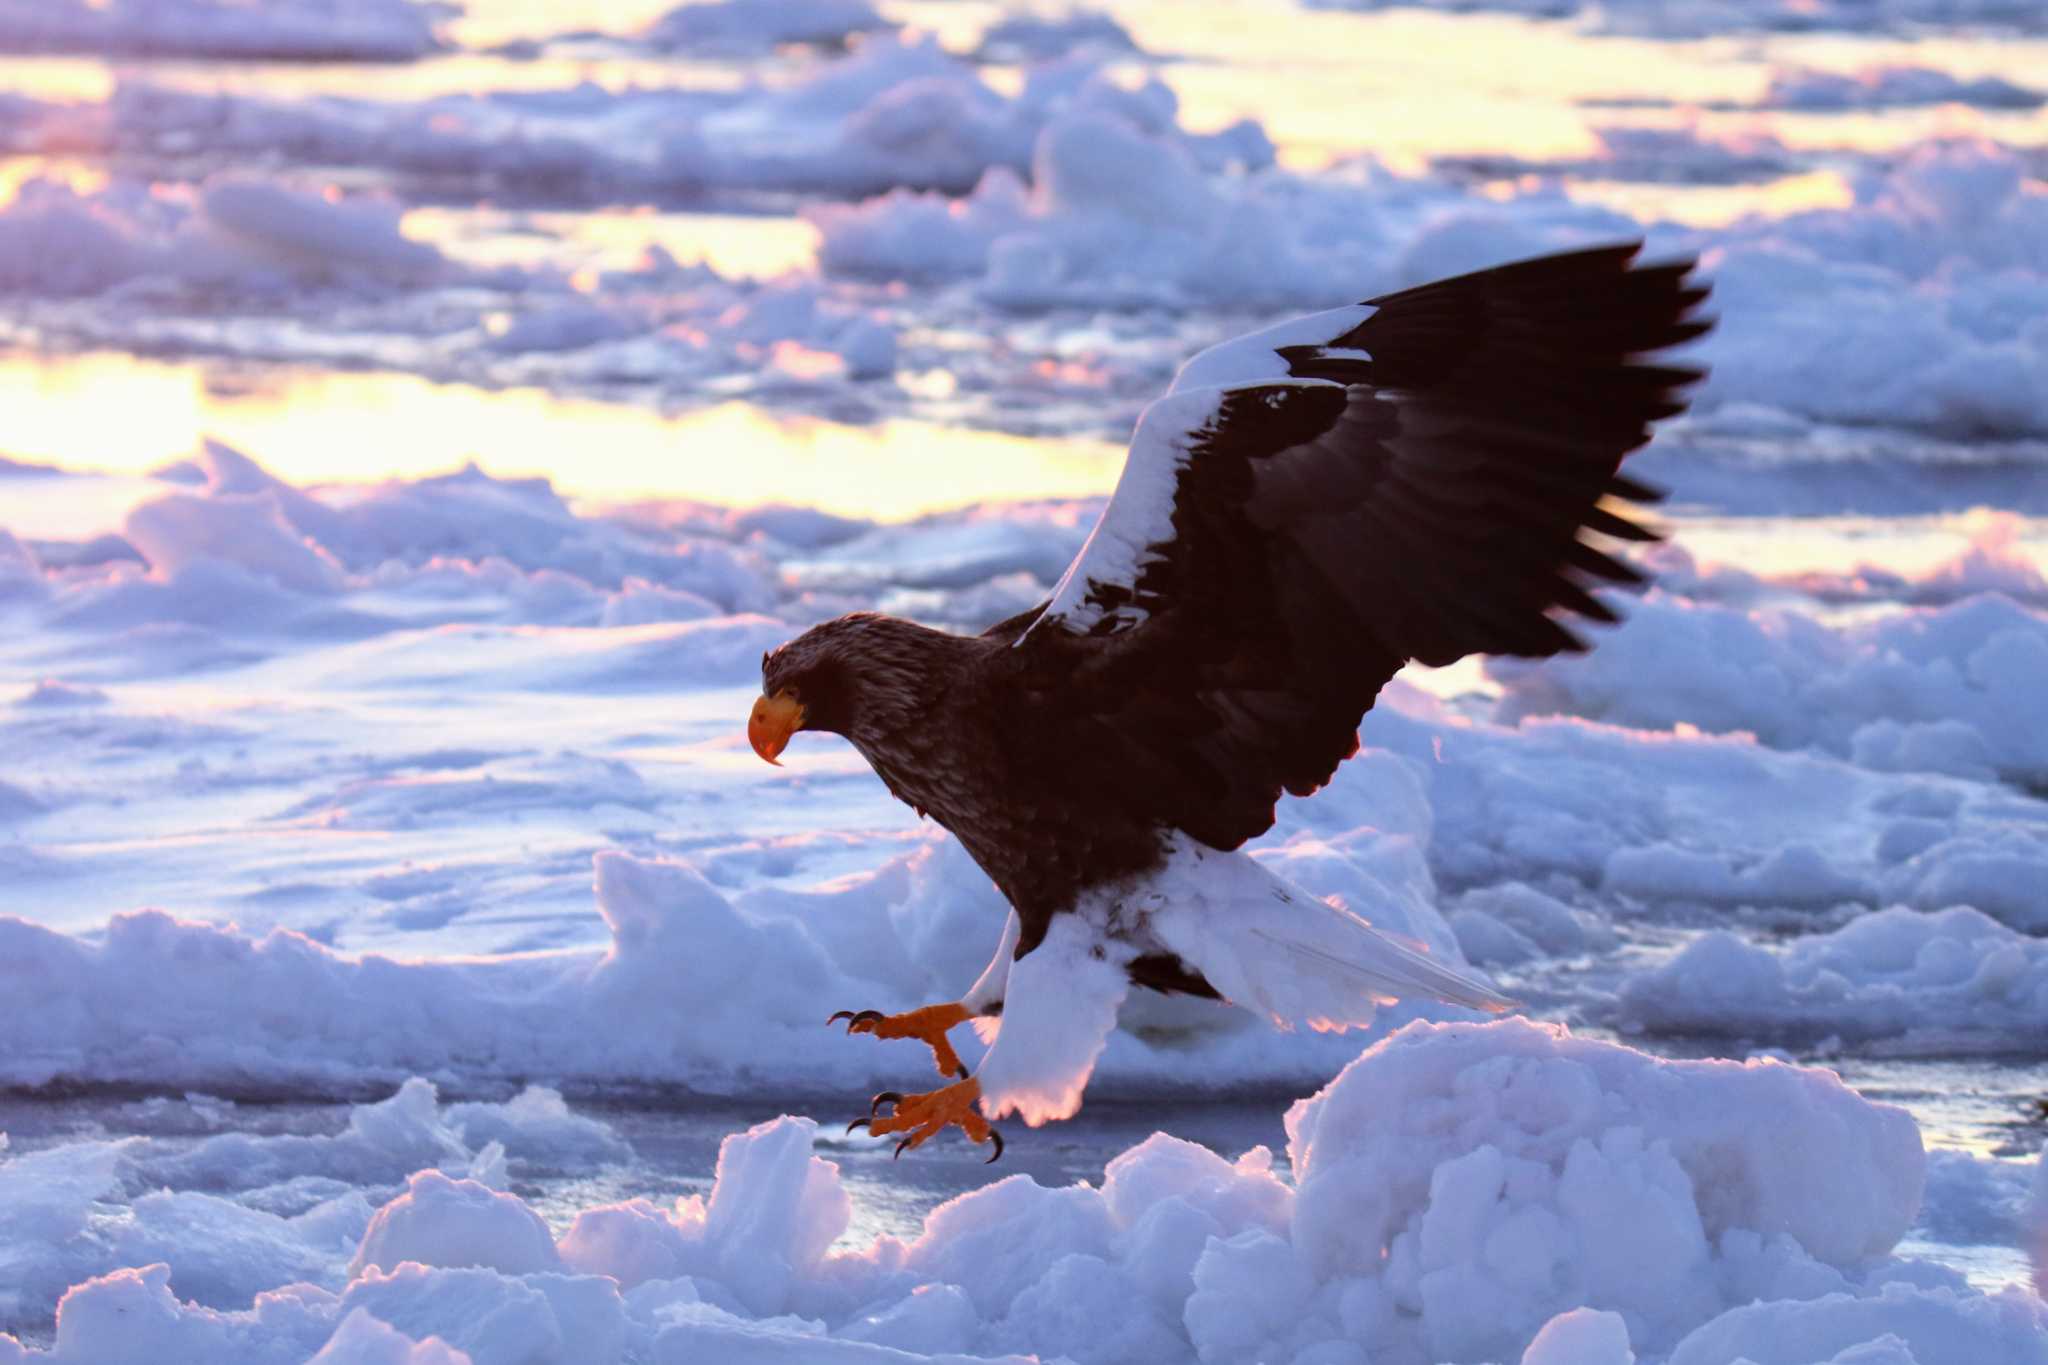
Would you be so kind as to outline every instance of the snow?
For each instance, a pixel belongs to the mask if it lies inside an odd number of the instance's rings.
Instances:
[[[449,8],[416,0],[298,0],[260,5],[228,0],[10,0],[0,7],[0,48],[17,52],[73,52],[116,55],[326,61],[405,61],[423,57],[444,47],[438,29]]]
[[[1559,1315],[1546,1324],[1533,1340],[1522,1358],[1522,1365],[1634,1365],[1636,1357],[1630,1349],[1626,1323],[1619,1314],[1579,1307]]]
[[[1987,29],[2033,33],[2041,30],[2042,16],[2036,7],[2013,0],[1807,0],[1614,0],[1598,5],[1579,0],[1429,0],[1428,7],[1454,11],[1487,9],[1539,19],[1574,20],[1599,32],[1681,40],[1725,34],[1831,31],[1880,34]],[[1367,11],[1384,7],[1390,0],[1307,0],[1314,8]]]
[[[695,0],[667,11],[644,31],[643,40],[658,48],[696,52],[741,53],[770,49],[785,44],[842,44],[852,35],[893,27],[865,0]]]
[[[2046,94],[1998,77],[1960,78],[1937,68],[1902,65],[1878,65],[1844,73],[1803,68],[1776,70],[1760,103],[1763,107],[1822,110],[1959,103],[1989,108],[2035,109],[2048,99]]]
[[[1930,914],[1898,907],[1861,915],[1834,932],[1803,937],[1776,951],[1716,930],[1695,940],[1670,962],[1632,978],[1621,991],[1621,1018],[1632,1028],[1692,1034],[1891,1040],[1893,1047],[1933,1051],[1966,1043],[1995,1048],[2015,1039],[2039,1036],[2048,1023],[2048,943],[2006,928],[1977,910],[1960,906]]]
[[[2042,1310],[2015,1292],[1987,1297],[1889,1254],[1919,1206],[1925,1160],[1909,1116],[1858,1097],[1830,1073],[1769,1063],[1671,1062],[1523,1021],[1484,1025],[1413,1025],[1371,1049],[1287,1115],[1287,1168],[1261,1147],[1233,1161],[1159,1133],[1113,1159],[1098,1184],[1054,1189],[1014,1176],[942,1204],[913,1240],[844,1244],[851,1204],[839,1163],[819,1156],[812,1122],[784,1116],[724,1139],[710,1196],[583,1208],[558,1240],[517,1194],[424,1168],[350,1235],[320,1244],[318,1283],[274,1284],[244,1306],[195,1302],[181,1289],[192,1251],[171,1247],[172,1260],[107,1271],[67,1292],[57,1315],[51,1365],[106,1359],[141,1342],[228,1364],[305,1358],[434,1359],[431,1337],[477,1361],[671,1359],[742,1350],[846,1361],[997,1359],[1066,1354],[1079,1361],[1425,1359],[1632,1359],[1632,1349],[1686,1361],[1729,1360],[1770,1336],[1847,1344],[1957,1332],[1976,1360],[2029,1361]],[[49,1221],[100,1193],[104,1174],[68,1187],[18,1157],[0,1169],[47,1210],[13,1246],[65,1232]]]
[[[2048,618],[1993,591],[1937,608],[1832,628],[1796,611],[1740,610],[1654,592],[1636,602],[1623,626],[1605,635],[1596,651],[1535,664],[1497,659],[1487,669],[1508,689],[1507,718],[1563,713],[1662,730],[1683,721],[1712,732],[1745,732],[1778,749],[1816,748],[1854,756],[1860,765],[1881,770],[1992,774],[2038,784],[2048,779],[2048,739],[2025,680],[2048,668]]]
[[[1107,12],[1073,7],[1054,14],[1022,13],[1005,15],[981,31],[978,53],[986,61],[1045,60],[1065,56],[1077,50],[1092,49],[1134,55],[1139,47],[1127,29]]]

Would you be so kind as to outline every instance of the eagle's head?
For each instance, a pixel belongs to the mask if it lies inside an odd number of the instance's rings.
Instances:
[[[783,646],[762,655],[762,693],[749,716],[748,737],[757,755],[774,764],[793,733],[806,730],[840,734],[865,750],[881,746],[925,713],[938,688],[947,644],[956,638],[909,622],[872,613],[854,613],[812,628]]]

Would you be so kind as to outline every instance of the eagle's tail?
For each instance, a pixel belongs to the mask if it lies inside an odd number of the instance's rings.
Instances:
[[[1303,959],[1310,969],[1382,1004],[1422,996],[1490,1013],[1505,1012],[1518,1004],[1473,974],[1458,970],[1393,937],[1381,933],[1350,912],[1316,902],[1323,910],[1354,920],[1356,932],[1342,955],[1302,939],[1275,934],[1261,926],[1250,930],[1255,936]]]
[[[1371,1023],[1376,1006],[1402,999],[1429,998],[1485,1012],[1504,1012],[1517,1004],[1469,969],[1376,928],[1357,914],[1318,899],[1276,876],[1247,855],[1203,849],[1198,856],[1204,875],[1179,879],[1148,918],[1148,928],[1170,950],[1200,972],[1226,1000],[1289,1026],[1302,1021],[1315,1028],[1339,1030]]]

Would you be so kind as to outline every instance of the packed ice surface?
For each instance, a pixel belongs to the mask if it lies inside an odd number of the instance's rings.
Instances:
[[[558,1236],[504,1181],[505,1157],[603,1160],[602,1128],[587,1124],[564,1144],[559,1100],[533,1093],[511,1105],[438,1107],[422,1082],[357,1113],[340,1140],[208,1138],[176,1158],[145,1141],[64,1147],[0,1165],[11,1255],[49,1268],[19,1293],[90,1273],[59,1302],[50,1348],[24,1358],[76,1365],[169,1350],[216,1362],[415,1359],[638,1361],[774,1358],[856,1362],[1051,1359],[1086,1361],[1629,1361],[1829,1360],[1836,1350],[1895,1337],[1920,1360],[2030,1363],[2048,1358],[2048,1309],[2017,1290],[1982,1295],[1940,1268],[1891,1254],[1920,1209],[1928,1162],[1908,1114],[1858,1097],[1830,1073],[1766,1062],[1673,1062],[1518,1020],[1485,1025],[1411,1025],[1368,1051],[1288,1114],[1286,1166],[1258,1147],[1233,1160],[1160,1133],[1111,1160],[1099,1184],[1053,1189],[1013,1176],[944,1204],[914,1239],[845,1244],[850,1203],[838,1163],[818,1155],[814,1124],[786,1116],[725,1139],[709,1196],[584,1207]],[[374,1210],[358,1194],[286,1220],[261,1211],[265,1178],[297,1167],[307,1188],[340,1159],[396,1168],[426,1141],[428,1162]],[[120,1196],[180,1160],[219,1168],[223,1194]],[[180,1242],[162,1230],[202,1216],[239,1238]],[[505,1139],[479,1154],[469,1110]],[[1828,1355],[1785,1355],[1789,1342],[1826,1343]],[[126,1251],[154,1247],[163,1258],[119,1267]]]
[[[1852,33],[1909,33],[1958,29],[2036,33],[2043,27],[2043,14],[2026,0],[1670,0],[1609,0],[1595,5],[1584,0],[1422,0],[1429,7],[1457,11],[1491,9],[1541,19],[1574,19],[1606,32],[1670,39],[1704,38],[1715,35],[1779,31],[1798,32],[1837,30]],[[1306,0],[1315,8],[1370,10],[1388,5],[1392,0]]]
[[[1641,1028],[1693,1035],[1836,1037],[1936,1052],[1971,1046],[1997,1049],[2048,1030],[2048,942],[2008,929],[1976,910],[1961,905],[1929,914],[1898,907],[1859,916],[1831,933],[1798,938],[1777,952],[1720,930],[1701,936],[1665,965],[1631,978],[1620,993],[1621,1018]]]
[[[1604,638],[1599,650],[1535,663],[1499,658],[1486,666],[1507,688],[1506,719],[1559,712],[1662,730],[1682,721],[1713,732],[1746,732],[1777,749],[1815,748],[1852,756],[1866,768],[2000,775],[2031,786],[2048,785],[2048,730],[2041,725],[2030,680],[2048,671],[2048,617],[1993,590],[1915,613],[1832,627],[1796,610],[1753,610],[1703,603],[1654,590],[1634,603],[1625,626]]]
[[[413,0],[283,0],[254,5],[243,0],[6,0],[0,4],[0,50],[144,56],[327,61],[404,61],[424,56],[443,47],[437,28],[453,7]]]
[[[1829,165],[1850,202],[1693,228],[1621,212],[1570,191],[1570,179],[1677,179],[1696,186],[1777,177],[1818,164],[1769,132],[1602,126],[1593,157],[1494,166],[1528,176],[1475,187],[1462,174],[1393,172],[1366,154],[1311,172],[1283,164],[1258,121],[1201,128],[1160,74],[1134,75],[1100,45],[1031,63],[1005,84],[924,36],[874,32],[843,51],[810,51],[785,77],[721,89],[597,85],[397,98],[200,91],[134,76],[102,102],[33,102],[2,136],[22,153],[103,145],[124,173],[187,181],[152,192],[130,180],[85,189],[31,182],[0,213],[13,333],[70,342],[382,366],[448,379],[597,391],[748,393],[779,404],[972,414],[982,423],[1119,435],[1190,348],[1278,313],[1313,309],[1563,246],[1644,237],[1654,254],[1706,253],[1723,324],[1692,352],[1710,370],[1687,430],[1710,440],[1818,441],[1817,429],[1899,429],[1954,444],[1991,438],[2040,444],[2048,433],[2048,342],[2038,305],[2048,297],[2048,199],[2027,150],[1961,134]],[[771,283],[727,279],[651,244],[635,268],[516,267],[450,258],[373,197],[330,195],[335,176],[379,176],[415,197],[486,197],[538,208],[701,203],[707,195],[795,205],[820,235],[815,266]],[[1084,347],[1029,320],[1051,314],[1085,336],[1105,327],[1104,310],[1146,319],[1140,344]],[[1077,366],[1090,402],[1055,407],[1014,398]],[[242,184],[251,158],[281,163],[283,186]]]
[[[1025,167],[1038,131],[1062,112],[1100,108],[1135,122],[1167,146],[1188,149],[1210,169],[1268,164],[1273,152],[1255,122],[1245,121],[1209,134],[1179,127],[1174,93],[1156,77],[1131,87],[1114,77],[1103,55],[1083,53],[1032,64],[1013,93],[1000,92],[977,67],[924,36],[878,32],[845,51],[811,56],[789,80],[718,90],[647,86],[614,91],[593,82],[550,90],[491,90],[414,100],[328,95],[300,99],[195,91],[141,74],[118,85],[106,103],[44,104],[6,135],[24,150],[56,150],[87,137],[107,140],[110,149],[154,162],[244,162],[251,152],[285,150],[290,165],[376,169],[439,187],[509,184],[513,194],[542,202],[673,202],[709,191],[804,191],[841,196],[874,194],[898,185],[965,191],[991,166]],[[682,44],[723,14],[734,25],[787,22],[799,28],[820,17],[784,5],[686,5],[652,30]]]
[[[893,27],[867,0],[694,0],[667,11],[643,31],[643,40],[659,48],[700,53],[746,53],[771,49],[784,44],[840,44],[853,34],[884,30]]]
[[[1846,73],[1797,68],[1776,71],[1760,103],[1764,107],[1815,110],[1958,103],[1995,108],[2032,109],[2048,100],[2048,93],[1993,76],[1964,79],[1937,68],[1881,64]]]

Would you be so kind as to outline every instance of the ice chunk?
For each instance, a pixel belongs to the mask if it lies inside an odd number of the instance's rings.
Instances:
[[[1849,1269],[1886,1251],[1914,1221],[1925,1172],[1917,1132],[1904,1112],[1864,1102],[1829,1073],[1767,1064],[1668,1062],[1517,1021],[1486,1025],[1412,1026],[1368,1051],[1320,1095],[1296,1105],[1287,1118],[1297,1187],[1291,1242],[1316,1279],[1348,1275],[1378,1276],[1439,1357],[1513,1356],[1557,1313],[1585,1303],[1621,1312],[1633,1342],[1652,1350],[1668,1349],[1690,1327],[1727,1305],[1723,1264],[1742,1235],[1786,1239],[1794,1259]],[[1830,1134],[1814,1148],[1803,1134]]]
[[[1891,1284],[1873,1297],[1831,1295],[1813,1302],[1763,1302],[1734,1309],[1690,1333],[1671,1354],[1670,1365],[1733,1365],[1742,1359],[1757,1365],[1809,1365],[1813,1362],[1872,1360],[1870,1352],[1852,1354],[1853,1347],[1890,1338],[1907,1348],[1912,1365],[1975,1365],[1996,1360],[2003,1365],[2039,1365],[2048,1359],[2048,1305],[2015,1287],[1987,1296]]]
[[[1630,1347],[1626,1324],[1619,1314],[1580,1308],[1559,1315],[1548,1322],[1532,1341],[1522,1358],[1521,1365],[1634,1365],[1636,1358]]]
[[[1659,1031],[1807,1039],[1832,1035],[1855,1040],[1921,1037],[1920,1048],[1952,1047],[1966,1037],[1986,1043],[2040,1035],[2048,1026],[2048,943],[2015,932],[1974,909],[1959,907],[1925,915],[1901,907],[1861,915],[1834,932],[1795,939],[1781,948],[1752,945],[1721,929],[1702,935],[1664,965],[1631,977],[1621,988],[1621,1015],[1634,1025]]]
[[[394,1269],[404,1262],[447,1267],[480,1266],[518,1275],[559,1267],[552,1236],[544,1222],[516,1196],[500,1193],[472,1180],[452,1180],[435,1170],[414,1173],[404,1194],[377,1210],[350,1265],[351,1277],[372,1268]]]
[[[416,1341],[371,1315],[366,1309],[356,1308],[347,1315],[335,1333],[306,1365],[472,1365],[471,1358],[435,1337]]]
[[[106,56],[227,58],[245,60],[354,61],[403,61],[427,55],[443,46],[437,28],[446,11],[439,5],[406,0],[279,0],[259,7],[225,0],[36,0],[0,6],[0,47],[10,51],[91,53]]]
[[[669,10],[650,25],[641,36],[651,45],[668,50],[729,53],[761,51],[785,44],[839,44],[855,34],[894,27],[865,0],[695,0]]]

